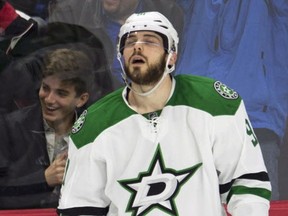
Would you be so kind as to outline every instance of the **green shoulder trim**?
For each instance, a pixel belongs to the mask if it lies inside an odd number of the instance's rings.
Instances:
[[[128,107],[122,98],[122,94],[123,88],[121,88],[99,100],[92,105],[86,110],[84,111],[75,123],[72,129],[71,138],[78,149],[85,145],[94,141],[98,135],[102,133],[106,129],[114,125],[124,119],[136,113]]]
[[[219,81],[216,81],[212,79],[205,77],[190,75],[175,75],[176,84],[175,91],[168,103],[168,105],[184,105],[199,109],[209,113],[213,116],[224,115],[233,115],[237,110],[242,100],[238,93],[236,92]]]

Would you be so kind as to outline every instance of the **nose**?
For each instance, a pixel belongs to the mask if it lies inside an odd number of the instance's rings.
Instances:
[[[45,102],[48,103],[54,103],[55,101],[55,94],[54,96],[53,92],[50,92],[46,94],[45,98]]]
[[[138,42],[135,42],[134,47],[135,52],[137,50],[143,50],[144,43],[140,41],[136,41]]]

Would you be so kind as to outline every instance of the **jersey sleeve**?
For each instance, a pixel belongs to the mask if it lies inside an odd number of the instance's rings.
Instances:
[[[230,116],[217,116],[215,119],[215,127],[214,125],[215,138],[213,148],[215,164],[219,177],[220,191],[222,202],[227,204],[228,212],[234,216],[243,215],[255,216],[264,215],[268,215],[269,204],[271,193],[271,186],[262,155],[259,143],[250,123],[243,101],[242,100],[235,114]]]
[[[105,195],[106,175],[106,166],[104,161],[93,152],[93,143],[88,144],[78,149],[74,144],[70,137],[68,157],[62,188],[61,186],[61,195],[57,211],[61,216],[68,215],[106,215],[108,211],[108,207],[110,202]]]

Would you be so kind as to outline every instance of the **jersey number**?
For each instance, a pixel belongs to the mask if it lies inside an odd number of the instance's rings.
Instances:
[[[257,138],[248,120],[246,119],[245,118],[246,126],[246,132],[248,135],[249,136],[252,138],[251,141],[254,146],[255,146],[259,143]]]

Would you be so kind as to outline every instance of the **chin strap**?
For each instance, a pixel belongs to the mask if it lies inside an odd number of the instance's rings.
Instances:
[[[169,52],[166,63],[165,70],[161,78],[156,84],[153,88],[146,92],[139,92],[132,88],[131,84],[132,83],[128,81],[128,78],[124,69],[123,64],[121,60],[121,54],[119,53],[117,54],[117,58],[120,63],[120,64],[122,71],[121,75],[123,80],[124,80],[126,86],[134,93],[140,96],[147,96],[154,92],[162,83],[164,79],[166,76],[167,75],[174,71],[175,67],[174,65],[171,67],[170,68],[168,64],[172,56],[172,53],[174,52]]]

